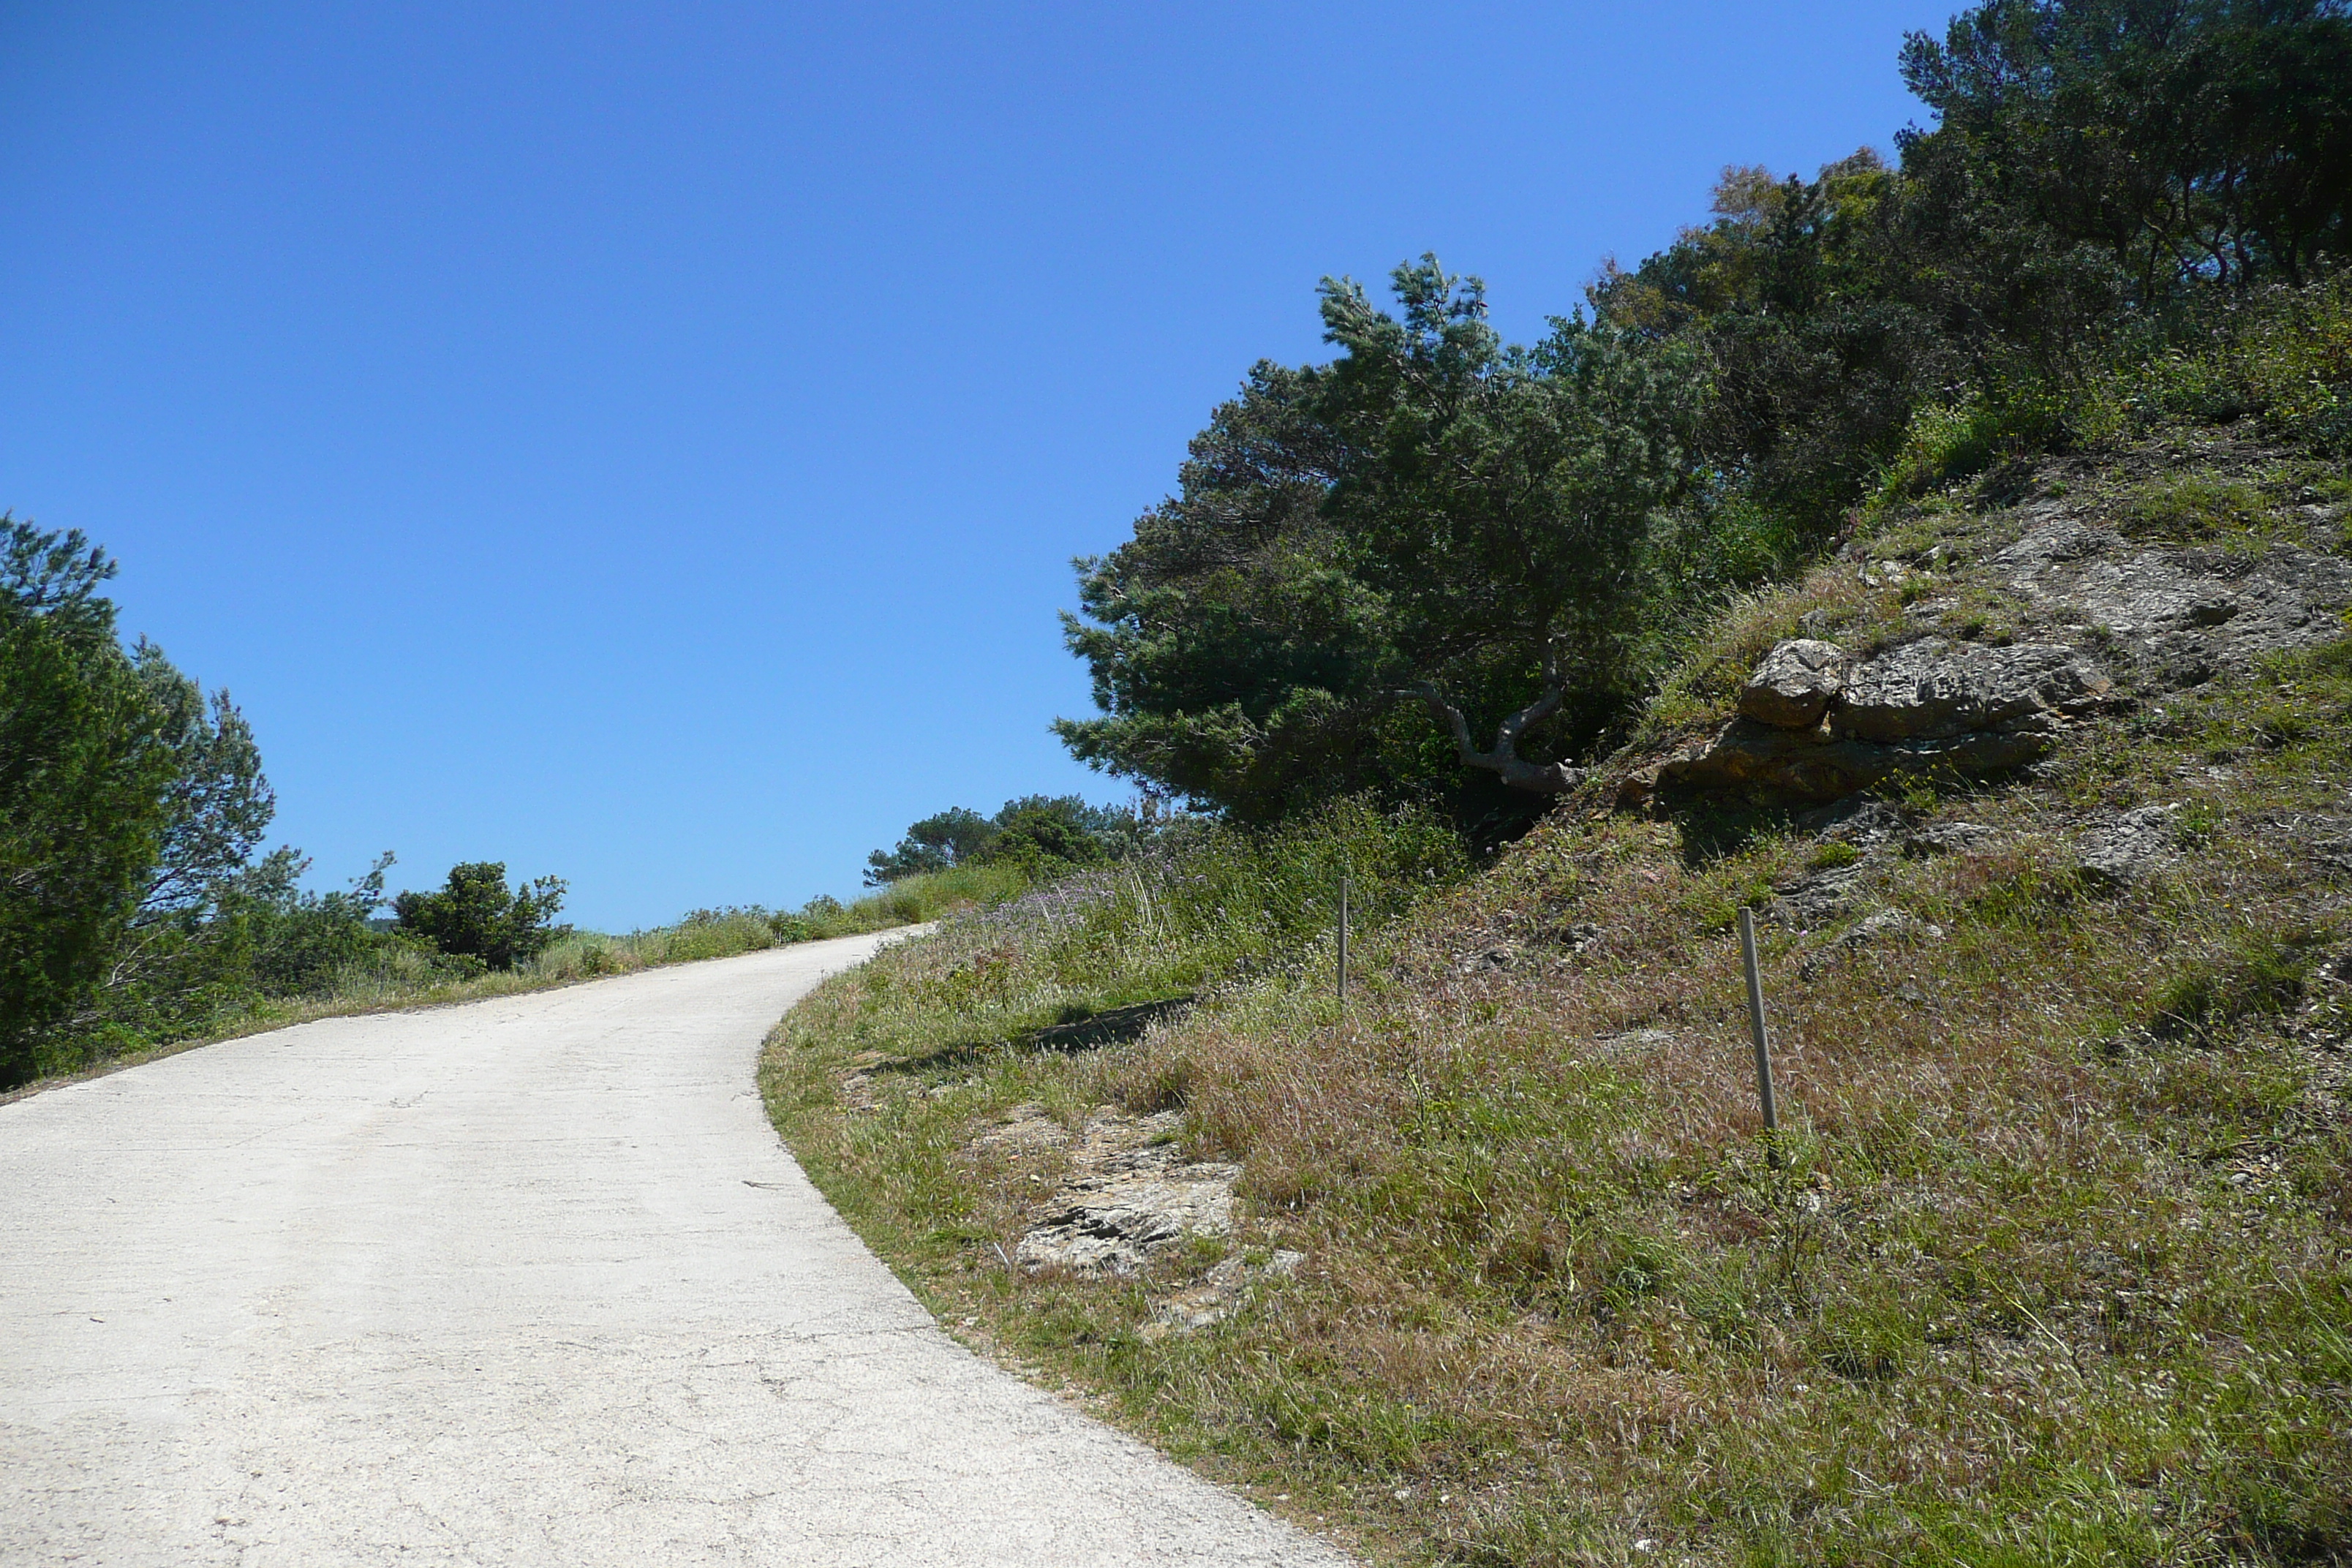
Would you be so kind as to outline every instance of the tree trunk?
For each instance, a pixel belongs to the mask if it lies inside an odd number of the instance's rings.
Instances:
[[[1412,689],[1409,694],[1419,698],[1453,737],[1462,762],[1468,766],[1496,773],[1507,785],[1533,794],[1549,795],[1567,793],[1583,781],[1587,772],[1562,763],[1538,764],[1517,756],[1517,746],[1523,731],[1556,712],[1564,700],[1564,688],[1552,659],[1546,657],[1546,687],[1535,701],[1506,718],[1498,726],[1493,749],[1482,752],[1474,743],[1465,717],[1459,709],[1446,701],[1435,684],[1423,683]]]

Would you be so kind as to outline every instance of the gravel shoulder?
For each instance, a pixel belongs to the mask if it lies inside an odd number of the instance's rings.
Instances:
[[[1339,1564],[1341,1557],[957,1347],[812,1190],[765,1121],[752,1079],[761,1039],[778,1015],[825,974],[867,956],[888,934],[792,947],[459,1007],[333,1019],[228,1042],[0,1107],[0,1464],[8,1477],[0,1558],[5,1563],[1063,1563]]]

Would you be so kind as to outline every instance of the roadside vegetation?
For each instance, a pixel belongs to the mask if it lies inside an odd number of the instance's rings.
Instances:
[[[1040,889],[826,983],[772,1037],[764,1085],[775,1121],[824,1193],[951,1325],[1215,1476],[1381,1560],[1457,1563],[2340,1563],[2352,1541],[2352,931],[2342,912],[2352,759],[2352,642],[2339,640],[2083,728],[2021,779],[1915,778],[1885,798],[1878,839],[1799,805],[1708,796],[1624,812],[1597,781],[1475,876],[1441,820],[1351,803],[1275,829],[1213,828],[1154,858]],[[1159,1128],[1184,1162],[1238,1164],[1232,1233],[1192,1237],[1126,1275],[1022,1264],[1024,1238],[1066,1206],[1087,1140],[1118,1122]],[[1901,536],[1913,554],[2015,519],[1967,485],[1886,518],[1814,578],[1746,603],[1704,646],[1836,598],[1874,546]],[[1733,917],[1759,909],[1785,1131],[1775,1149],[1759,1131]],[[2083,868],[2085,826],[2145,807],[2175,825],[2161,868],[2124,887]],[[2273,529],[2339,533],[2352,511],[2301,512],[2308,470],[2284,461],[2246,534],[2204,513],[2197,527],[2222,550]],[[1286,1250],[1307,1261],[1255,1285],[1224,1321],[1171,1331],[1171,1310],[1229,1258],[1255,1268]],[[1343,867],[1360,889],[1351,1002],[1334,996],[1333,896]],[[1802,913],[1812,883],[1858,876],[1844,907]],[[1901,616],[1902,588],[1869,589],[1858,619]],[[2181,485],[2116,482],[2110,515]],[[1045,1120],[1065,1137],[1008,1136]]]
[[[762,1068],[771,1114],[824,1194],[959,1333],[1231,1485],[1378,1561],[1459,1564],[2311,1564],[2352,1562],[2352,663],[2338,612],[2352,536],[2352,24],[2336,5],[2145,6],[1986,4],[1906,46],[1901,67],[1937,122],[1804,179],[1732,170],[1710,221],[1591,290],[1588,314],[1526,349],[1487,332],[1481,290],[1427,259],[1398,269],[1395,318],[1341,279],[1323,290],[1331,364],[1260,367],[1196,441],[1175,495],[1083,575],[1070,646],[1093,669],[1100,714],[1061,726],[1074,752],[1195,813],[1140,853],[966,916],[824,985],[778,1026]],[[1923,762],[1835,802],[1688,765],[1738,727],[1751,674],[1794,638],[1853,662],[1939,647],[1980,662],[2054,647],[2100,671],[2092,701],[1996,767]],[[1759,915],[1783,1131],[1760,1130],[1736,929],[1743,907]],[[2034,598],[2010,552],[2033,536],[2053,573],[2107,573],[2098,616]],[[1336,891],[1358,888],[1349,996],[1337,995]],[[2154,583],[2221,586],[2126,615]]]
[[[845,903],[822,896],[794,911],[774,911],[755,906],[691,911],[675,924],[614,935],[567,929],[535,952],[502,969],[462,961],[392,931],[371,931],[353,950],[307,973],[300,981],[247,993],[182,1029],[147,1037],[118,1032],[97,1039],[68,1037],[43,1050],[35,1081],[110,1070],[207,1043],[329,1016],[457,1003],[543,989],[669,964],[730,957],[779,946],[919,924],[1013,896],[1027,884],[1003,873],[950,872],[909,879],[881,892]]]
[[[1013,896],[1028,885],[1021,876],[977,868],[918,877],[846,903],[823,896],[790,911],[751,906],[690,911],[674,924],[619,934],[566,928],[546,932],[501,967],[467,952],[446,952],[414,932],[359,913],[366,894],[291,895],[275,921],[261,921],[248,983],[214,998],[209,1011],[182,1010],[160,1026],[131,1027],[116,1016],[40,1040],[21,1082],[37,1083],[119,1068],[186,1048],[327,1016],[456,1003],[543,989],[669,964],[730,957],[773,947],[918,924]]]

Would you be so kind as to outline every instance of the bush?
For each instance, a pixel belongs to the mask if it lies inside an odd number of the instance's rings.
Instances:
[[[443,954],[478,959],[489,968],[509,971],[520,961],[535,956],[571,928],[550,923],[561,906],[566,884],[559,878],[542,876],[515,891],[507,887],[505,863],[464,863],[453,868],[443,889],[434,893],[402,892],[394,902],[400,931],[424,939]]]
[[[2222,300],[2208,311],[2200,332],[2131,368],[2125,376],[2124,414],[2130,424],[2144,427],[2175,418],[2213,424],[2256,417],[2274,434],[2335,455],[2352,449],[2352,279],[2337,277],[2300,289],[2273,289]]]
[[[310,895],[297,889],[292,881],[309,864],[289,854],[272,857],[261,867],[250,910],[245,911],[250,933],[250,981],[263,995],[283,997],[315,995],[332,991],[345,968],[365,962],[378,947],[404,940],[371,923],[385,900],[383,883],[394,858],[387,851],[346,891]]]
[[[1952,481],[1979,474],[2001,460],[2048,449],[2062,443],[2068,423],[2065,405],[2049,394],[2034,392],[1995,400],[1973,396],[1958,404],[1932,404],[1918,410],[1910,420],[1898,450],[1882,469],[1874,506],[1883,509]]]

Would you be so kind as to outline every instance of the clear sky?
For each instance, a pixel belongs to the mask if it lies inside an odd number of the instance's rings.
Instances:
[[[854,892],[865,854],[929,811],[1036,791],[1123,795],[1067,760],[1045,725],[1089,702],[1054,617],[1074,600],[1068,558],[1111,548],[1171,486],[1186,441],[1256,358],[1320,359],[1312,289],[1326,273],[1373,279],[1423,249],[1487,280],[1497,324],[1521,339],[1572,307],[1605,254],[1635,260],[1698,218],[1725,163],[1809,172],[1923,115],[1894,71],[1902,31],[1942,26],[1949,3],[968,5],[20,3],[0,0],[0,202],[10,240],[0,292],[0,508],[98,539],[121,559],[123,621],[248,713],[281,802],[277,827],[336,886],[391,847],[395,886],[433,884],[459,858],[569,878],[572,919],[613,930],[668,921],[690,907]]]

